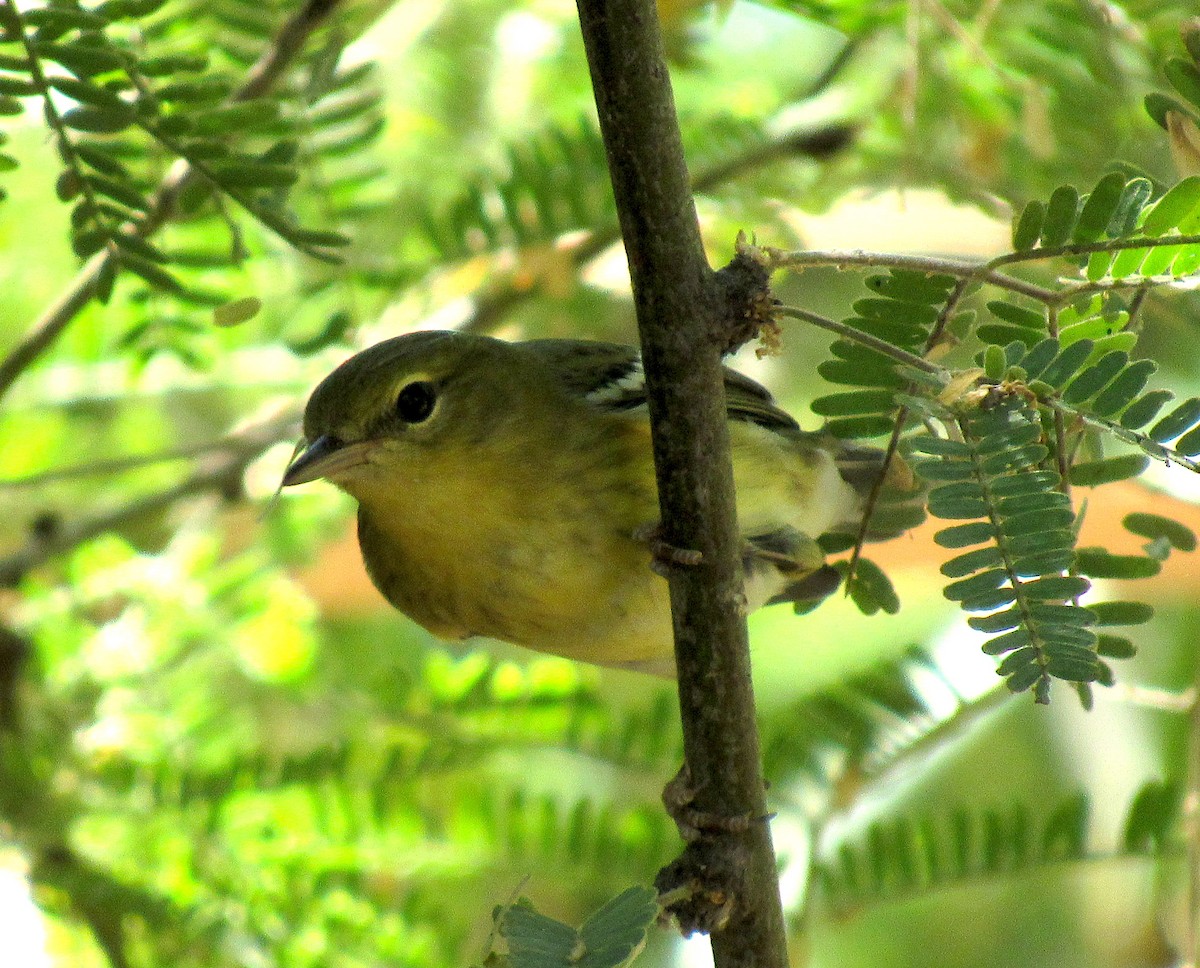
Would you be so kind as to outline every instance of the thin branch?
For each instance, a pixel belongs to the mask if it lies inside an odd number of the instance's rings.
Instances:
[[[294,414],[258,424],[228,438],[225,452],[171,487],[137,498],[122,506],[74,521],[67,521],[29,536],[24,547],[0,560],[0,587],[14,585],[31,569],[100,535],[151,514],[162,512],[184,498],[210,492],[235,492],[240,489],[242,476],[247,466],[265,450],[296,430],[298,419]]]
[[[927,256],[869,252],[861,250],[845,251],[800,251],[790,252],[774,249],[765,249],[773,267],[797,269],[821,266],[845,267],[852,266],[891,268],[931,274],[943,274],[974,281],[986,282],[1044,303],[1056,302],[1061,295],[1058,291],[1027,282],[997,271],[994,263],[976,262]]]
[[[48,307],[22,339],[0,363],[0,400],[4,396],[23,372],[51,347],[62,333],[97,294],[99,281],[118,270],[117,254],[109,249],[90,258],[56,302]],[[249,100],[260,96],[273,87],[298,56],[308,38],[336,7],[340,0],[308,0],[303,7],[285,22],[270,46],[251,69],[244,83],[230,98],[235,102]],[[197,176],[196,170],[185,162],[177,162],[167,174],[155,195],[151,209],[144,218],[127,226],[132,235],[145,238],[156,232],[173,216],[179,197]]]
[[[778,315],[788,316],[804,321],[858,343],[892,359],[897,362],[924,372],[944,377],[948,381],[950,377],[949,371],[921,357],[892,345],[870,334],[843,323],[800,308],[788,306],[777,306],[773,311]]]
[[[679,860],[661,873],[658,882],[666,893],[685,883],[683,907],[673,909],[690,930],[709,930],[716,968],[786,968],[788,957],[774,853],[768,827],[750,667],[732,473],[721,360],[723,353],[755,330],[744,318],[730,318],[733,305],[744,311],[758,298],[766,305],[766,268],[748,256],[715,274],[705,259],[653,0],[578,0],[581,25],[628,260],[644,360],[664,543],[702,553],[700,565],[671,567],[669,577],[686,767],[690,812],[710,818]]]

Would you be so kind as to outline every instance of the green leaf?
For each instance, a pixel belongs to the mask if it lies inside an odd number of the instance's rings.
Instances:
[[[1155,390],[1148,393],[1130,405],[1121,415],[1119,422],[1122,427],[1133,430],[1143,426],[1155,417],[1160,409],[1173,398],[1174,394],[1167,390]]]
[[[929,274],[900,270],[892,270],[888,275],[873,275],[864,280],[866,286],[881,296],[896,300],[930,304],[942,303],[957,281],[954,277],[936,274]]]
[[[1088,359],[1094,347],[1094,342],[1089,339],[1080,339],[1065,347],[1062,351],[1040,375],[1039,379],[1056,388],[1061,388],[1079,369]]]
[[[36,8],[25,11],[22,16],[27,24],[36,27],[48,27],[61,29],[104,30],[111,21],[102,15],[78,8],[57,6]]]
[[[0,75],[0,95],[14,97],[21,97],[39,94],[40,90],[38,86],[31,81]]]
[[[1194,105],[1200,108],[1200,71],[1188,60],[1178,57],[1168,58],[1164,66],[1164,73],[1176,91]]]
[[[1002,563],[1003,557],[999,548],[994,546],[988,546],[971,551],[945,562],[940,569],[941,573],[946,577],[953,578],[963,577],[981,569],[994,567]]]
[[[1034,345],[1022,359],[1020,364],[1027,374],[1027,378],[1031,380],[1038,377],[1057,356],[1062,348],[1056,338],[1049,337]]]
[[[1034,247],[1042,233],[1046,212],[1046,206],[1039,200],[1032,200],[1027,203],[1020,216],[1014,223],[1012,237],[1013,249],[1018,252],[1028,251]]]
[[[1096,649],[1099,656],[1115,659],[1126,659],[1134,657],[1138,651],[1133,642],[1127,637],[1102,634],[1098,636]]]
[[[1040,470],[1038,471],[1024,472],[993,480],[990,485],[991,492],[998,497],[1006,497],[1045,492],[1058,486],[1061,479],[1056,471]]]
[[[1138,555],[1114,555],[1101,548],[1077,548],[1076,557],[1076,564],[1080,572],[1093,578],[1124,579],[1148,578],[1157,575],[1161,569],[1161,563],[1154,559]]]
[[[830,394],[813,401],[811,408],[814,413],[821,416],[845,416],[855,414],[875,413],[895,408],[891,391],[881,390],[859,390]]]
[[[1088,607],[1095,615],[1099,626],[1139,625],[1148,622],[1154,615],[1153,607],[1145,603],[1133,601],[1107,601],[1103,602],[1089,603]]]
[[[1043,601],[1060,600],[1069,600],[1080,596],[1087,592],[1091,586],[1087,579],[1079,576],[1048,576],[1020,584],[1020,592],[1026,598]]]
[[[992,615],[971,617],[967,620],[967,624],[975,630],[987,633],[1004,631],[1015,629],[1022,624],[1024,617],[1022,609],[1014,607]]]
[[[851,439],[878,436],[890,433],[893,428],[893,422],[891,417],[884,415],[833,418],[827,421],[824,427],[825,431],[840,439]]]
[[[231,301],[215,308],[213,312],[213,320],[215,325],[219,327],[229,327],[239,325],[254,317],[262,309],[262,301],[257,297],[250,296]]]
[[[81,103],[103,108],[119,108],[123,106],[119,98],[112,92],[88,81],[62,76],[54,76],[47,78],[48,85]]]
[[[818,365],[818,373],[829,382],[848,386],[875,387],[898,389],[904,386],[904,381],[888,363],[879,358],[878,362],[872,359],[867,363],[853,363],[841,360],[826,360]]]
[[[855,571],[847,583],[847,591],[853,601],[863,614],[872,615],[881,610],[888,614],[896,614],[900,607],[899,599],[890,580],[876,564],[866,559],[860,558],[856,563]]]
[[[988,640],[983,644],[982,649],[987,655],[999,655],[1030,645],[1031,639],[1029,631],[1025,629],[1016,629],[1016,630],[1002,634]]]
[[[1079,209],[1079,193],[1073,186],[1065,185],[1055,189],[1048,202],[1041,234],[1041,246],[1047,248],[1062,246],[1070,238],[1075,225]]]
[[[955,601],[962,601],[983,593],[989,592],[997,589],[1008,580],[1008,573],[1003,568],[995,568],[951,583],[944,588],[943,593],[948,600]]]
[[[1143,235],[1153,237],[1158,237],[1177,227],[1200,206],[1200,176],[1189,176],[1176,184],[1148,210],[1142,226]]]
[[[72,129],[89,133],[110,134],[123,131],[132,125],[136,119],[134,112],[126,107],[116,107],[106,108],[88,106],[72,108],[62,115],[63,124]]]
[[[151,261],[123,250],[119,258],[120,266],[134,273],[156,288],[162,289],[169,292],[180,293],[184,288],[180,282],[172,275]]]
[[[1128,531],[1151,540],[1165,538],[1173,548],[1181,551],[1190,552],[1197,548],[1197,539],[1195,533],[1185,525],[1172,519],[1146,512],[1132,512],[1123,519],[1123,525]]]
[[[1151,439],[1161,443],[1172,439],[1178,436],[1200,421],[1200,398],[1194,397],[1184,401],[1152,427],[1148,434]]]
[[[1090,487],[1135,477],[1143,472],[1149,463],[1149,458],[1143,454],[1125,454],[1109,458],[1074,465],[1070,472],[1071,484]]]
[[[288,187],[295,183],[300,175],[298,171],[287,166],[264,164],[236,163],[238,164],[220,164],[212,167],[213,177],[223,185],[238,188],[265,188]]]
[[[138,72],[147,77],[171,76],[179,73],[190,72],[200,72],[206,70],[208,66],[208,59],[206,55],[180,54],[140,59],[138,65]]]
[[[1139,217],[1144,207],[1153,194],[1153,185],[1148,179],[1139,177],[1131,180],[1126,184],[1119,202],[1107,228],[1107,234],[1113,238],[1124,238],[1133,234],[1136,230]]]
[[[1148,115],[1163,129],[1167,129],[1166,114],[1170,111],[1176,111],[1186,116],[1190,113],[1188,107],[1182,102],[1175,98],[1157,92],[1153,92],[1145,96],[1143,104]]]
[[[988,310],[996,317],[1020,327],[1038,330],[1045,330],[1047,323],[1044,313],[1032,310],[1001,300],[994,300],[987,303]]]
[[[985,348],[983,358],[985,374],[989,379],[997,381],[1002,380],[1008,365],[1006,355],[1001,345],[990,345]]]
[[[34,40],[31,44],[36,53],[43,58],[61,64],[78,77],[89,77],[93,75],[119,69],[125,66],[127,59],[125,55],[107,44],[85,43],[80,41],[59,43]]]
[[[1127,366],[1129,358],[1127,352],[1120,350],[1114,350],[1103,355],[1096,364],[1084,370],[1063,391],[1062,396],[1063,402],[1076,405],[1082,403],[1098,393],[1106,386]]]
[[[1084,203],[1078,219],[1072,241],[1078,243],[1094,242],[1102,236],[1116,213],[1126,187],[1125,176],[1118,172],[1112,172],[1102,178],[1093,189]]]

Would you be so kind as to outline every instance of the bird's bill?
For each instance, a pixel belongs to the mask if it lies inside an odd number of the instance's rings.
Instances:
[[[304,442],[300,451],[287,468],[281,483],[281,488],[305,483],[324,478],[334,478],[345,472],[368,463],[369,455],[376,447],[376,441],[345,443],[331,435],[323,435],[310,442]]]

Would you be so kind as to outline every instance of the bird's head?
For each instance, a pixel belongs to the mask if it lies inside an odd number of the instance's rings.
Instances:
[[[451,332],[418,332],[383,341],[346,360],[319,384],[306,405],[300,450],[287,469],[281,485],[286,487],[325,478],[356,495],[399,467],[419,467],[423,455],[468,449],[488,434],[503,412],[508,390],[501,379],[504,368],[495,365],[508,344],[488,338]]]

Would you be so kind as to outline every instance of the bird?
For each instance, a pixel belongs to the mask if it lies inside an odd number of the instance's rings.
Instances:
[[[568,338],[513,341],[454,331],[420,331],[384,340],[350,357],[318,384],[305,405],[302,440],[282,479],[281,489],[324,478],[358,501],[357,536],[367,573],[390,604],[439,638],[452,640],[483,636],[590,663],[673,677],[674,653],[667,581],[651,565],[658,506],[644,375],[636,347]],[[882,451],[802,429],[762,385],[726,366],[724,376],[747,610],[788,601],[801,611],[836,590],[841,574],[827,562],[819,540],[826,533],[859,531],[866,497],[888,468]],[[887,486],[903,495],[912,479],[892,470]],[[905,527],[868,531],[872,538],[888,537]]]

